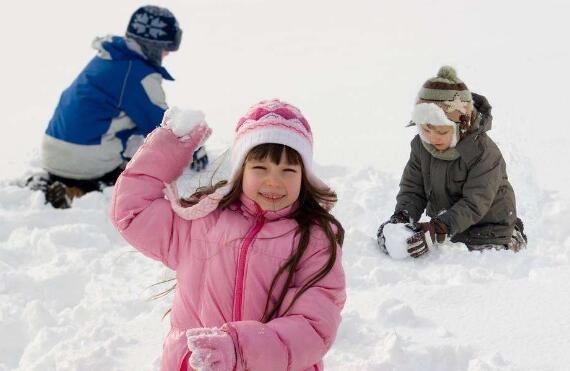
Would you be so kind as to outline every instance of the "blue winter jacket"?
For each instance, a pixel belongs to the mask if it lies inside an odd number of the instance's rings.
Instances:
[[[98,51],[98,55],[94,57],[62,95],[47,128],[42,145],[42,161],[44,168],[55,175],[75,179],[92,179],[97,178],[113,170],[122,164],[124,157],[131,157],[143,138],[160,124],[163,114],[167,107],[161,79],[174,80],[163,67],[149,64],[135,41],[115,36],[108,36],[94,40],[93,47]],[[125,152],[128,143],[130,148]]]

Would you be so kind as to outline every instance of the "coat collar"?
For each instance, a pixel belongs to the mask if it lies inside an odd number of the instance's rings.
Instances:
[[[122,60],[131,60],[138,59],[144,61],[144,63],[157,72],[166,80],[173,81],[175,80],[163,66],[154,65],[147,60],[139,46],[135,43],[137,47],[133,46],[133,43],[128,43],[124,37],[108,35],[104,37],[99,37],[94,40],[91,46],[98,51],[100,56],[108,56],[103,59]]]

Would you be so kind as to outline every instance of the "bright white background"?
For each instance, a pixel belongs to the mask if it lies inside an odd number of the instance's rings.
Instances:
[[[214,131],[210,146],[213,157],[230,145],[235,123],[250,105],[261,99],[277,97],[299,105],[315,129],[315,157],[324,178],[336,188],[341,198],[335,212],[347,229],[344,260],[348,278],[349,296],[337,342],[326,360],[327,368],[363,370],[565,370],[570,362],[570,283],[568,168],[568,93],[570,84],[569,7],[566,2],[472,1],[201,1],[156,1],[174,11],[184,31],[182,48],[164,61],[177,82],[164,84],[169,104],[204,110]],[[0,29],[2,41],[0,104],[4,127],[0,145],[0,370],[156,369],[167,321],[159,321],[169,300],[146,302],[148,286],[172,274],[130,249],[110,225],[105,214],[111,190],[81,198],[72,210],[54,210],[42,204],[41,195],[11,185],[15,179],[37,167],[39,142],[61,92],[95,53],[89,46],[94,36],[123,33],[130,15],[142,2],[104,0],[95,2],[61,1],[40,2],[24,1],[5,3]],[[486,95],[493,106],[494,126],[490,134],[503,150],[521,213],[532,240],[528,250],[516,255],[506,252],[468,253],[462,245],[449,246],[420,261],[397,262],[378,254],[373,238],[377,225],[393,211],[398,180],[408,155],[413,129],[405,129],[418,88],[444,64],[452,64],[471,90]]]

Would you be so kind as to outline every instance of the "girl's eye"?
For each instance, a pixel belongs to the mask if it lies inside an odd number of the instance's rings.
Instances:
[[[296,170],[296,169],[291,168],[287,168],[282,171],[294,173],[298,172]]]
[[[252,169],[257,170],[263,170],[267,169],[265,167],[260,165],[255,165],[257,166],[253,166]]]

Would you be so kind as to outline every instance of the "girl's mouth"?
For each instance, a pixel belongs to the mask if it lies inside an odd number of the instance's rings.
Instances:
[[[259,192],[260,195],[265,198],[269,200],[274,201],[278,200],[284,197],[284,195],[271,193],[267,193]]]

